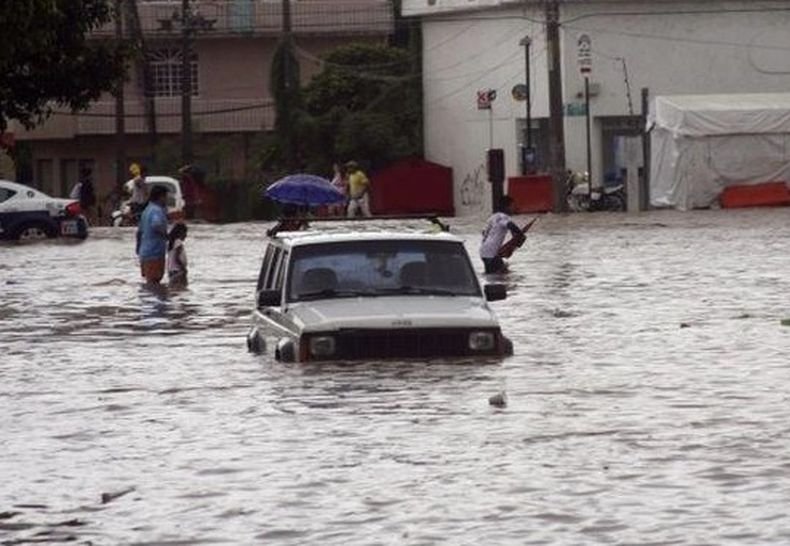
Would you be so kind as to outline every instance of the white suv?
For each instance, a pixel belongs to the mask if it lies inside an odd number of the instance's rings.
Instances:
[[[259,275],[253,325],[247,337],[248,349],[259,354],[271,345],[277,360],[289,361],[363,360],[389,358],[420,358],[474,356],[500,356],[512,353],[512,344],[501,332],[496,317],[487,302],[506,298],[505,285],[487,285],[482,289],[461,238],[445,233],[346,232],[337,233],[283,232],[269,240]]]

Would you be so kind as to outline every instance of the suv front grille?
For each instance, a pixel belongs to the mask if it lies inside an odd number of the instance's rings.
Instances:
[[[498,330],[484,329],[494,332],[497,339],[494,350],[485,352],[481,351],[473,352],[469,349],[469,336],[471,329],[436,329],[354,330],[344,330],[335,335],[337,349],[334,358],[351,360],[385,358],[425,358],[469,355],[471,354],[484,355],[499,354],[499,335]]]

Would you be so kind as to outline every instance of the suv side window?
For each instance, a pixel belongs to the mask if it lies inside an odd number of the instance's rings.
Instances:
[[[282,249],[278,248],[274,248],[266,275],[264,286],[264,290],[275,290],[275,281],[277,273],[277,270],[280,264],[280,259],[283,253]]]
[[[264,289],[266,285],[266,281],[269,269],[271,268],[273,261],[274,251],[274,247],[271,245],[267,245],[262,264],[257,284],[256,290],[260,291]]]
[[[276,273],[274,289],[281,292],[284,282],[284,277],[288,262],[289,254],[286,250],[281,253],[279,266]]]

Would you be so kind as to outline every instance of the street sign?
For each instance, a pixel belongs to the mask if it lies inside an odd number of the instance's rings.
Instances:
[[[486,89],[482,90],[477,90],[477,106],[479,110],[490,110],[492,102],[496,99],[496,90],[490,89]]]
[[[584,77],[590,77],[592,70],[592,49],[590,36],[586,34],[582,34],[579,38],[577,44],[577,60],[580,73]]]

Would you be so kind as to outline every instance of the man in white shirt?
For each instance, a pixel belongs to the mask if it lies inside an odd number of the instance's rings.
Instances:
[[[486,274],[504,273],[506,269],[505,261],[499,256],[499,251],[509,230],[513,237],[523,237],[524,233],[518,226],[514,224],[509,216],[513,202],[511,197],[503,196],[499,201],[497,212],[490,216],[483,231],[483,238],[480,247],[480,256],[484,264]]]
[[[130,194],[129,204],[133,215],[141,214],[147,203],[147,190],[145,182],[146,172],[146,167],[133,164],[129,169],[134,178],[126,182],[125,187],[126,191]]]

